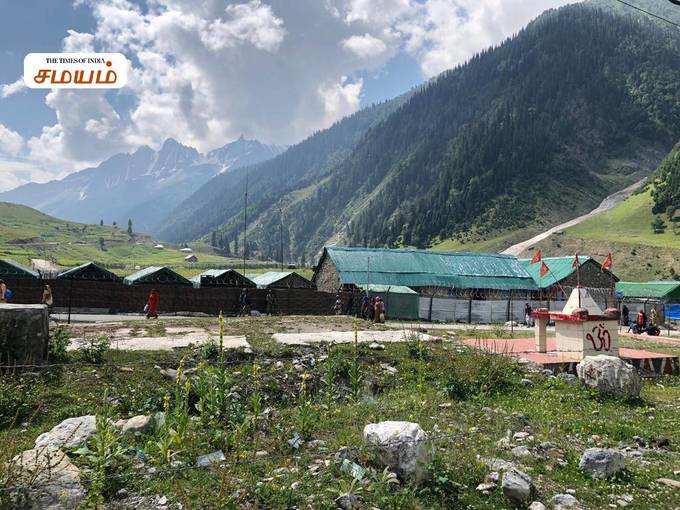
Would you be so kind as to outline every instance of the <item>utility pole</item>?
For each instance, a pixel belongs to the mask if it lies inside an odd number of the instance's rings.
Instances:
[[[248,191],[248,175],[246,175],[245,187],[244,204],[244,229],[243,252],[243,274],[245,277],[246,271],[246,261],[247,239],[247,213]]]
[[[282,209],[283,208],[279,207],[280,217],[280,263],[281,271],[283,271],[284,262],[283,245],[283,222]]]

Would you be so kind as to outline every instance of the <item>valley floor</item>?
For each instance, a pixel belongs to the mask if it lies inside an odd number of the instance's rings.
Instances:
[[[464,338],[512,337],[505,328],[482,331],[477,328],[433,331],[440,341],[383,343],[380,348],[366,344],[294,346],[277,343],[272,335],[283,333],[370,330],[386,327],[336,316],[235,318],[224,321],[223,335],[244,337],[253,353],[237,349],[219,353],[219,325],[215,318],[193,318],[152,321],[130,320],[116,324],[76,324],[65,330],[70,336],[92,339],[92,346],[60,355],[62,366],[29,373],[4,374],[0,396],[0,466],[21,450],[32,448],[36,437],[68,417],[96,414],[115,420],[137,415],[155,416],[154,425],[134,434],[106,434],[106,420],[91,437],[88,449],[68,449],[87,491],[87,504],[115,508],[229,508],[336,508],[346,500],[366,508],[510,508],[514,506],[488,477],[491,472],[515,467],[531,476],[535,489],[531,499],[548,503],[557,494],[571,494],[587,508],[673,508],[679,491],[666,480],[680,480],[680,430],[676,422],[680,406],[680,379],[677,375],[644,381],[641,397],[634,401],[603,399],[568,379],[549,376],[502,356],[487,355],[463,345]],[[364,425],[385,420],[404,420],[421,424],[434,454],[426,481],[416,485],[397,480],[385,469],[375,449],[361,441]],[[209,332],[216,342],[168,351],[108,350],[99,338],[114,338],[123,329],[132,336],[155,338],[182,336],[182,327]],[[594,480],[578,468],[582,451],[593,446],[615,447],[625,454],[625,470],[609,480]],[[197,457],[218,451],[224,453],[224,462],[196,468]],[[7,503],[8,487],[17,483],[0,470],[0,503]],[[655,344],[650,338],[644,348],[663,348],[680,355],[680,346]],[[636,339],[622,338],[623,346],[638,345]]]

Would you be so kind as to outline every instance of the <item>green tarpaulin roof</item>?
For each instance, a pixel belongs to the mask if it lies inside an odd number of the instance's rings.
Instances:
[[[81,279],[104,280],[116,281],[120,280],[120,277],[93,262],[88,262],[61,272],[57,276],[58,279]]]
[[[536,283],[514,256],[489,253],[459,253],[401,249],[327,247],[325,251],[337,268],[342,283],[359,285],[364,284],[400,285],[410,287],[421,287],[430,286],[469,289],[521,290],[536,290]]]
[[[257,274],[247,274],[246,276],[251,280],[259,287],[264,288],[281,280],[291,275],[295,275],[301,279],[308,280],[297,273],[292,271],[284,272],[268,271],[270,272],[266,272]]]
[[[616,291],[623,292],[624,297],[629,298],[670,299],[676,299],[680,301],[680,281],[651,281],[647,282],[616,282]]]
[[[372,284],[368,286],[368,290],[372,292],[383,293],[408,294],[416,294],[418,293],[408,287],[404,286],[394,285],[384,285]],[[361,285],[361,289],[366,289],[367,285]]]
[[[550,270],[545,276],[540,277],[540,263],[531,264],[531,259],[519,259],[519,261],[534,280],[539,288],[544,288],[549,287],[571,275],[576,270],[572,265],[574,260],[574,256],[566,256],[562,257],[543,257],[542,259]],[[581,266],[589,260],[590,256],[583,256],[579,255],[579,265]]]
[[[124,283],[128,284],[139,283],[177,283],[187,285],[192,285],[192,282],[191,282],[179,274],[164,266],[150,266],[125,277]],[[170,281],[160,275],[167,274],[173,279]],[[158,280],[151,277],[158,272]]]
[[[15,261],[10,259],[0,259],[0,276],[10,277],[31,278],[39,278],[40,276],[38,272]]]
[[[233,269],[210,269],[188,279],[196,285],[194,286],[202,284],[201,283],[202,278],[207,279],[214,279],[216,280],[223,277],[228,274],[232,273],[236,275],[241,281],[254,285],[254,282],[239,272]]]

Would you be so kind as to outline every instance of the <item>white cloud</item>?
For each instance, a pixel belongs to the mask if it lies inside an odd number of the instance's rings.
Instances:
[[[55,113],[58,121],[25,143],[31,159],[54,169],[72,171],[143,144],[159,146],[166,137],[173,137],[204,152],[243,135],[281,144],[291,144],[359,109],[363,86],[362,73],[379,69],[392,57],[402,51],[414,57],[426,78],[468,60],[474,53],[511,35],[544,9],[567,3],[563,0],[201,0],[146,0],[144,9],[131,0],[77,0],[91,9],[96,25],[91,34],[68,30],[62,44],[65,51],[108,51],[125,53],[130,61],[128,86],[118,92],[80,91],[51,91],[45,102]],[[3,98],[22,89],[19,81],[1,87]]]
[[[260,0],[253,0],[246,4],[228,5],[225,10],[227,16],[226,20],[217,19],[207,24],[205,32],[201,34],[202,41],[211,49],[218,50],[228,47],[232,47],[239,42],[249,42],[256,48],[275,53],[285,36],[285,31],[282,20],[274,15],[270,6],[262,4]]]
[[[28,182],[46,182],[61,176],[52,172],[45,171],[34,163],[26,160],[13,158],[7,158],[0,155],[0,192],[12,189]]]
[[[0,97],[5,98],[9,97],[17,93],[26,89],[26,86],[22,76],[14,82],[7,84],[0,85]]]
[[[387,49],[385,42],[367,33],[363,35],[354,35],[342,41],[342,45],[348,50],[363,59],[370,59],[382,55]]]
[[[13,156],[17,156],[22,150],[24,143],[23,137],[18,133],[8,128],[2,124],[0,124],[0,153],[2,153]]]

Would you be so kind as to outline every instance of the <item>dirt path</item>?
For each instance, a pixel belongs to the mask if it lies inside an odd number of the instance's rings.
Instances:
[[[523,252],[537,243],[547,238],[551,235],[555,233],[578,224],[594,216],[610,209],[628,197],[645,182],[646,178],[608,196],[600,203],[598,207],[588,213],[553,227],[529,239],[515,244],[500,253],[518,256]]]

